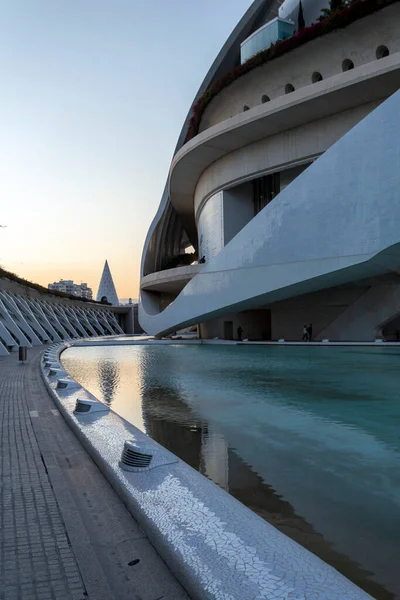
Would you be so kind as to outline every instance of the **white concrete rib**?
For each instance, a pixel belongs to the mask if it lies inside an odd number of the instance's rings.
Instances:
[[[71,339],[123,334],[123,330],[120,326],[112,310],[104,307],[99,308],[76,306],[72,303],[63,304],[55,301],[32,298],[13,293],[6,290],[0,290],[0,356],[7,355],[12,351],[16,351],[20,346],[30,347],[52,342],[67,341]]]

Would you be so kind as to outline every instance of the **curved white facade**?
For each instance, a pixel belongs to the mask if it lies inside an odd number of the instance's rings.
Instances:
[[[400,328],[400,288],[398,279],[400,231],[400,206],[398,201],[400,142],[400,4],[395,2],[336,31],[309,42],[246,73],[215,96],[203,113],[198,135],[178,148],[172,162],[166,191],[147,238],[143,252],[140,321],[146,332],[158,335],[199,323],[201,336],[235,338],[239,325],[248,339],[301,339],[303,324],[312,322],[315,339],[348,340],[373,340],[378,334],[393,340]],[[222,66],[227,52],[237,53],[241,42],[262,24],[275,17],[280,3],[254,2],[216,61]],[[189,262],[198,263],[192,273],[188,281]],[[206,85],[217,76],[211,71]],[[307,2],[311,15],[314,2]],[[195,254],[186,254],[192,244]]]

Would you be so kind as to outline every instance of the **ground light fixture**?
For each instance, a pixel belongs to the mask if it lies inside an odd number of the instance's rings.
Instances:
[[[68,389],[77,388],[81,387],[76,381],[67,379],[65,378],[61,378],[57,380],[57,386],[55,386],[59,389]]]
[[[86,414],[90,413],[91,414],[97,412],[109,412],[110,408],[105,404],[101,402],[94,399],[84,399],[78,398],[75,405],[74,414]]]
[[[147,471],[153,468],[178,462],[178,458],[168,451],[163,448],[159,447],[155,444],[148,444],[144,441],[126,440],[124,444],[119,465],[121,469],[134,472]]]
[[[67,377],[67,375],[68,375],[66,371],[62,369],[57,366],[58,367],[51,367],[49,370],[49,377],[59,376],[60,377]]]

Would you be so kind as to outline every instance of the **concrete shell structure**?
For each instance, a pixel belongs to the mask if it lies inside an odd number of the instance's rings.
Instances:
[[[295,44],[286,52],[252,68],[222,87],[206,106],[194,137],[185,141],[188,125],[186,120],[171,166],[167,186],[144,246],[141,269],[140,323],[147,333],[162,335],[190,325],[199,324],[202,337],[235,338],[239,325],[246,339],[301,339],[304,324],[312,323],[314,339],[351,340],[398,339],[400,332],[400,204],[399,199],[400,179],[400,3],[368,0],[352,3],[361,16],[345,21],[349,11],[336,18],[341,25],[329,33],[308,38],[307,43]],[[295,14],[293,3],[265,0],[254,1],[224,46],[203,83],[196,98],[238,64],[241,44],[256,34],[278,15],[286,17]],[[321,2],[310,0],[303,4],[306,19],[321,8]]]
[[[96,299],[99,303],[104,297],[114,306],[118,306],[119,302],[117,294],[111,273],[107,260],[106,259],[102,274],[97,294]]]

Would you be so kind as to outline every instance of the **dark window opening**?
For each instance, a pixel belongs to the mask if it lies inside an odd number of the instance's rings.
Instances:
[[[354,63],[349,59],[345,59],[342,63],[342,68],[343,72],[350,70],[354,68]]]
[[[382,45],[378,47],[376,51],[376,58],[379,59],[389,56],[389,51],[387,47],[383,45]]]
[[[312,83],[315,83],[323,80],[322,74],[318,72],[314,72],[312,75]]]
[[[280,174],[278,172],[257,179],[253,181],[253,191],[254,213],[256,215],[273,200],[280,190]]]

